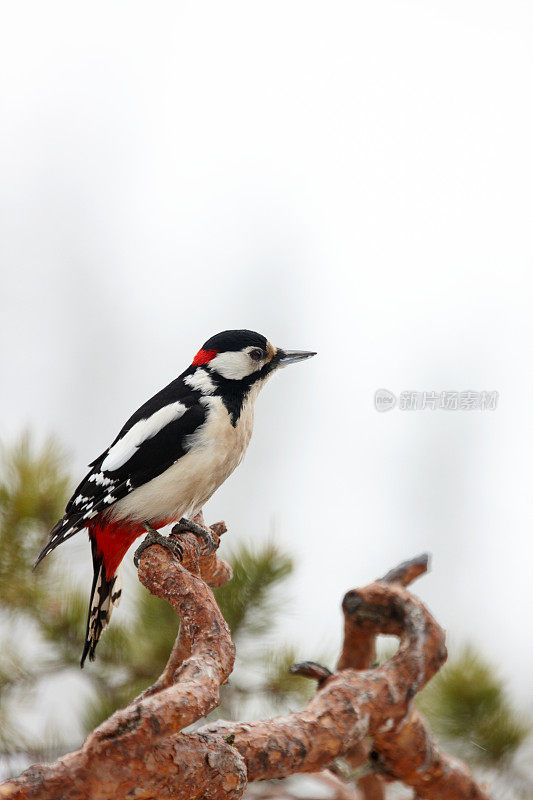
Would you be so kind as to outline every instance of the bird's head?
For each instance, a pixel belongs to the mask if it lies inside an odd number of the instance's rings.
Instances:
[[[228,382],[239,383],[245,388],[250,387],[258,381],[265,379],[277,369],[314,356],[315,352],[287,350],[275,347],[261,334],[248,330],[229,330],[217,334],[206,341],[193,360],[192,367],[204,367],[218,383]]]

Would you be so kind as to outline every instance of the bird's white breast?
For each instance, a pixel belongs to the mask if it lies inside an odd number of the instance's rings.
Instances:
[[[194,515],[236,468],[244,456],[252,434],[255,402],[260,386],[256,384],[249,393],[244,403],[236,426],[232,425],[231,418],[221,398],[217,396],[208,396],[201,399],[207,409],[207,419],[188,439],[188,451],[162,474],[136,489],[115,504],[111,510],[112,517],[142,521],[146,520],[155,523],[162,520],[175,520]]]

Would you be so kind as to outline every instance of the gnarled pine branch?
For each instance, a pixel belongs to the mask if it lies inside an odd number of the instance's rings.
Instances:
[[[231,576],[231,568],[215,555],[201,557],[194,535],[179,534],[185,553],[181,564],[167,551],[155,544],[141,555],[138,577],[151,593],[170,602],[181,619],[180,632],[161,678],[128,706],[116,712],[88,736],[81,748],[49,765],[34,766],[0,786],[0,798],[90,800],[171,798],[178,800],[241,798],[247,782],[283,777],[300,772],[312,772],[334,766],[339,757],[354,765],[369,757],[365,742],[372,739],[372,758],[381,775],[403,781],[424,798],[488,800],[465,767],[440,752],[413,706],[413,697],[439,669],[446,657],[443,632],[423,604],[404,587],[428,566],[422,560],[407,563],[366,588],[350,591],[344,597],[345,641],[335,674],[308,661],[294,671],[318,679],[317,693],[301,711],[268,720],[249,723],[218,722],[184,734],[183,730],[218,706],[220,685],[225,682],[233,669],[234,645],[209,585],[223,585]],[[375,638],[378,633],[393,634],[401,639],[397,653],[382,666],[371,669]],[[212,527],[216,540],[225,527]],[[377,779],[368,791],[382,789]]]

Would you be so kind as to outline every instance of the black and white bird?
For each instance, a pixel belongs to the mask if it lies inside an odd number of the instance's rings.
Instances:
[[[111,445],[90,464],[91,468],[68,502],[64,516],[51,531],[50,540],[38,557],[36,565],[57,546],[81,530],[88,529],[91,545],[94,571],[85,643],[81,660],[82,667],[87,656],[94,661],[95,649],[103,629],[108,625],[112,609],[120,600],[120,563],[133,541],[145,533],[149,533],[138,551],[156,541],[179,553],[179,545],[157,533],[157,529],[180,520],[182,530],[191,530],[212,545],[211,534],[190,520],[240,463],[247,449],[253,429],[254,406],[259,390],[276,369],[314,356],[313,352],[282,350],[271,345],[264,336],[250,330],[228,330],[209,338],[184,372],[140,407],[129,419]]]

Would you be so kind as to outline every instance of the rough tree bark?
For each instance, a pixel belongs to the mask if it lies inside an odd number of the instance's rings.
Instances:
[[[249,723],[220,722],[183,732],[219,705],[219,687],[228,679],[233,667],[235,646],[209,586],[221,586],[231,578],[231,568],[215,554],[201,557],[194,535],[178,534],[185,553],[181,564],[166,550],[156,544],[144,552],[139,563],[139,578],[151,593],[168,601],[181,619],[180,632],[161,678],[130,704],[115,713],[88,736],[80,749],[48,765],[36,765],[0,786],[0,799],[83,800],[135,799],[212,800],[241,798],[248,782],[331,768],[336,771],[340,758],[353,767],[370,758],[377,775],[368,776],[366,798],[383,796],[382,779],[401,780],[425,800],[489,800],[465,766],[440,751],[413,705],[413,698],[445,661],[444,633],[427,610],[405,587],[428,567],[425,558],[406,563],[366,588],[350,591],[344,596],[345,640],[335,673],[310,662],[294,666],[294,672],[318,679],[317,693],[302,710],[282,717]],[[401,639],[397,653],[387,663],[371,669],[375,638],[378,633],[393,634]],[[217,543],[226,526],[221,523],[211,527]]]

